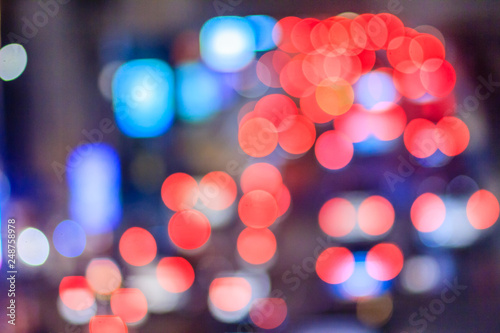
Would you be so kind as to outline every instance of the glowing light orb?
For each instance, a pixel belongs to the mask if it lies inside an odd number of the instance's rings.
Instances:
[[[92,259],[86,268],[86,272],[85,276],[89,285],[94,292],[98,294],[105,295],[109,295],[114,291],[119,288],[122,282],[122,276],[120,270],[114,261],[106,258],[101,259]]]
[[[249,314],[250,318],[254,324],[260,328],[269,330],[274,329],[280,326],[285,320],[287,316],[287,306],[285,301],[281,298],[261,298],[255,300],[252,305]]]
[[[370,249],[366,257],[366,268],[369,275],[375,279],[382,281],[387,281],[396,277],[401,271],[403,267],[404,258],[402,252],[395,244],[389,243],[380,243]]]
[[[15,79],[19,77],[24,71],[27,65],[27,61],[28,59],[26,51],[23,46],[19,44],[14,43],[12,44],[8,44],[4,46],[0,49],[0,78],[4,81],[10,81]]]
[[[395,214],[393,206],[386,198],[379,196],[370,196],[362,202],[358,209],[358,222],[360,227],[366,234],[374,236],[382,235],[390,230],[394,222]]]
[[[356,223],[356,209],[349,200],[342,198],[333,198],[324,203],[320,210],[318,218],[320,227],[327,235],[334,237],[341,237],[346,235],[352,231]]]
[[[21,260],[25,263],[31,266],[38,266],[44,264],[48,257],[50,250],[49,243],[44,233],[38,229],[29,227],[31,228],[24,229],[19,235],[17,241],[17,248],[18,254]]]
[[[232,312],[240,310],[246,307],[250,302],[252,295],[252,288],[249,282],[245,278],[239,277],[220,277],[222,278],[217,278],[212,281],[209,288],[209,300],[214,306],[223,311]]]
[[[322,252],[317,259],[316,266],[316,272],[320,279],[329,284],[338,284],[344,282],[351,276],[354,271],[355,265],[354,257],[351,251],[343,247],[330,247]]]
[[[253,190],[243,195],[240,200],[238,207],[238,214],[243,223],[249,227],[256,228],[264,228],[268,227],[275,222],[276,218],[278,217],[279,211],[278,205],[275,198],[268,192],[261,190]]]
[[[156,241],[150,232],[142,228],[136,227],[132,227],[125,231],[121,237],[119,243],[119,251],[123,259],[129,264],[135,266],[143,266],[148,264],[156,257],[157,249]]]
[[[120,187],[121,179],[120,161],[117,152],[110,146],[104,143],[96,144],[88,143],[77,147],[69,156],[66,163],[71,167],[67,169],[67,178],[70,195],[69,208],[71,219],[81,225],[88,235],[110,232],[116,228],[120,221],[121,217]]]
[[[344,80],[340,79],[334,80],[326,79],[318,86],[317,86],[315,95],[319,107],[324,111],[329,114],[336,116],[346,113],[351,107],[354,101],[354,92],[350,84]]]
[[[242,190],[245,194],[251,191],[256,190],[263,190],[269,193],[274,194],[278,193],[282,185],[282,176],[279,170],[275,166],[268,163],[254,163],[246,168],[243,172],[240,179],[240,185]]]
[[[314,144],[316,137],[316,130],[314,124],[308,118],[301,115],[296,115],[294,116],[289,116],[283,120],[284,126],[283,124],[284,130],[279,132],[278,144],[287,152],[293,154],[302,154],[308,151]]]
[[[232,205],[236,198],[237,192],[237,187],[235,182],[231,176],[224,172],[219,171],[215,171],[209,173],[202,178],[199,185],[200,199],[207,208],[214,210],[223,210]]]
[[[239,128],[238,139],[240,146],[245,153],[253,157],[263,157],[272,153],[278,144],[278,133],[276,127],[268,119],[257,117],[248,120]]]
[[[449,94],[454,88],[456,81],[456,74],[452,65],[445,60],[439,59],[430,59],[425,61],[421,69],[420,76],[422,84],[430,95],[438,97],[443,97]]]
[[[408,151],[414,156],[420,158],[425,158],[431,156],[438,149],[438,145],[436,141],[436,136],[435,125],[430,121],[426,119],[422,119],[418,118],[411,121],[406,127],[404,134],[404,143]]]
[[[162,259],[161,259],[157,266],[156,273],[157,280],[162,288],[173,293],[182,293],[189,289],[193,284],[195,277],[195,273],[191,264],[185,259],[181,257],[167,257]]]
[[[463,121],[456,117],[444,117],[436,124],[436,131],[439,131],[440,135],[438,145],[439,150],[448,156],[455,156],[461,154],[467,147],[469,143],[470,137],[469,130],[467,126]]]
[[[210,223],[207,217],[199,211],[192,209],[184,210],[178,212],[173,215],[168,224],[168,234],[174,244],[182,249],[191,250],[196,249],[204,245],[209,239],[211,232],[211,228]]]
[[[262,264],[268,262],[274,255],[276,251],[276,239],[273,233],[269,229],[265,228],[262,229],[246,228],[239,234],[237,241],[237,249],[240,256],[247,262],[254,265]]]
[[[440,281],[442,272],[438,263],[432,256],[420,255],[422,256],[415,256],[407,260],[401,274],[401,280],[404,288],[411,293],[421,293],[431,291]]]
[[[336,170],[344,168],[352,159],[354,152],[354,148],[351,140],[346,135],[338,131],[332,130],[322,133],[317,139],[315,147],[315,152],[318,162],[324,167],[331,170]]]
[[[202,60],[210,67],[215,70],[221,72],[235,72],[244,68],[254,59],[256,47],[254,30],[250,22],[244,18],[233,16],[219,16],[211,19],[206,22],[201,29],[200,34],[200,52]]]
[[[125,63],[115,73],[112,84],[114,113],[116,121],[121,131],[129,137],[155,137],[164,133],[171,127],[174,117],[174,78],[173,71],[167,63],[157,59],[140,59]]]
[[[69,220],[65,220],[58,224],[55,229],[53,235],[53,242],[54,246],[59,253],[64,256],[72,258],[81,255],[85,248],[86,244],[86,234],[83,228],[77,223],[73,221]]]
[[[410,213],[412,222],[416,229],[421,232],[430,232],[439,228],[445,220],[446,216],[446,208],[444,203],[440,197],[432,193],[424,193],[417,198],[412,205]]]
[[[136,288],[120,288],[112,293],[110,300],[110,306],[113,313],[118,316],[126,323],[134,323],[139,321],[147,315],[147,311],[148,307],[146,298],[140,290]]]
[[[479,190],[472,195],[467,202],[467,206],[466,210],[469,221],[474,228],[479,229],[485,229],[490,227],[495,224],[498,219],[500,212],[500,206],[498,201],[496,197],[490,192],[486,190]]]
[[[82,276],[67,276],[62,279],[59,286],[59,295],[62,302],[70,309],[80,311],[88,308],[92,306],[95,302],[95,297],[93,292],[88,284],[87,280]]]
[[[198,185],[195,179],[189,175],[184,173],[174,173],[166,178],[162,185],[161,192],[161,196],[163,201],[168,208],[174,211],[178,211],[193,208],[199,197],[199,190]]]
[[[245,273],[227,273],[220,279],[214,280],[214,286],[212,296],[209,287],[208,308],[215,319],[224,323],[234,323],[241,322],[244,318],[248,316],[251,305],[250,301],[247,304],[247,296],[251,301],[257,298],[266,297],[270,291],[270,283],[269,276],[263,271],[259,272],[255,271],[252,273],[249,272]],[[227,296],[230,295],[227,301],[223,302],[225,306],[219,307],[224,294]],[[235,298],[233,301],[231,298]]]

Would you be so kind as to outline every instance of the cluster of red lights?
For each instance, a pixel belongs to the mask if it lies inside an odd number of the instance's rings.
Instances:
[[[190,175],[183,173],[175,173],[166,178],[162,186],[161,195],[164,204],[174,212],[168,224],[168,234],[173,244],[182,251],[201,250],[209,240],[212,227],[206,215],[194,208],[199,202],[212,211],[221,211],[229,208],[235,202],[238,190],[236,183],[231,176],[224,172],[216,171],[207,174],[198,182]],[[237,239],[237,252],[243,260],[252,265],[266,264],[276,253],[276,239],[269,227],[289,209],[291,197],[288,189],[283,183],[282,175],[276,167],[266,163],[256,163],[246,168],[240,177],[240,186],[243,193],[238,203],[238,213],[241,220],[246,226]],[[127,331],[126,324],[139,322],[146,317],[148,310],[147,299],[141,289],[120,287],[123,280],[119,267],[110,259],[95,259],[88,265],[85,276],[70,276],[63,278],[60,284],[60,299],[66,307],[78,311],[87,309],[93,305],[97,297],[108,299],[113,315],[94,316],[89,325],[91,332],[121,333]],[[210,284],[208,295],[211,304],[221,311],[232,312],[239,311],[248,306],[250,317],[256,326],[270,329],[279,326],[285,319],[287,311],[286,303],[282,299],[270,298],[257,298],[250,304],[252,297],[252,286],[244,277],[229,276],[216,278]],[[143,228],[131,227],[122,234],[119,244],[119,251],[122,258],[129,265],[138,267],[150,264],[157,256],[157,244],[152,234]],[[182,293],[191,288],[195,279],[195,272],[190,262],[182,257],[163,257],[156,263],[156,279],[161,288],[171,293]],[[270,304],[276,307],[275,315],[264,317],[262,307],[266,307]]]
[[[410,116],[397,104],[403,96],[408,101],[416,101],[426,94],[431,103],[449,96],[455,86],[456,76],[453,66],[445,60],[444,42],[434,35],[419,32],[404,25],[396,16],[387,13],[371,14],[335,16],[324,20],[309,18],[286,17],[278,21],[273,31],[273,37],[278,49],[267,52],[260,57],[256,68],[259,79],[266,85],[273,88],[282,88],[290,97],[280,94],[272,94],[263,97],[240,117],[239,132],[239,142],[242,149],[250,156],[261,157],[271,154],[279,144],[282,149],[291,154],[304,154],[316,143],[315,152],[318,162],[327,169],[341,169],[351,161],[354,149],[353,143],[361,142],[372,136],[382,141],[394,140],[405,133],[405,144],[410,153],[419,158],[429,157],[438,149],[446,155],[455,156],[464,151],[468,144],[469,139],[467,126],[460,120],[450,115],[436,125],[427,119],[438,121],[448,109],[438,117],[439,110],[429,115],[426,109],[430,102],[421,103],[421,111]],[[355,104],[356,98],[353,86],[361,76],[371,72],[383,73],[390,77],[397,92],[394,100],[381,102],[367,110],[360,104]],[[316,131],[313,123],[325,123],[333,120],[334,129],[321,134],[316,141]],[[422,143],[428,140],[434,141],[434,148],[428,148],[422,153]],[[416,118],[407,125],[407,118]],[[298,98],[299,108],[292,98]]]
[[[289,209],[291,199],[288,188],[284,185],[280,171],[272,165],[265,163],[255,163],[246,168],[240,178],[240,188],[243,193],[238,203],[238,215],[246,228],[238,235],[236,248],[240,257],[246,262],[252,265],[260,265],[269,262],[275,254],[277,247],[275,234],[268,228]],[[194,250],[202,248],[211,236],[211,225],[209,219],[200,211],[194,208],[199,199],[207,209],[218,211],[228,209],[236,200],[238,190],[236,183],[228,173],[217,171],[207,174],[198,182],[188,174],[178,173],[169,176],[163,183],[161,195],[165,205],[175,212],[168,224],[168,234],[174,245],[183,250]],[[221,311],[228,312],[240,311],[250,304],[252,297],[252,287],[244,277],[232,276],[226,276],[213,279],[210,285],[208,296],[211,304]],[[194,271],[188,261],[180,257],[163,258],[158,265],[157,276],[162,287],[171,292],[183,292],[189,289],[194,280]],[[280,325],[286,317],[286,305],[284,301],[270,298],[255,299],[249,311],[255,326],[273,328]],[[280,309],[275,315],[262,318],[259,307],[270,302]],[[171,269],[179,266],[181,260],[184,267],[173,274]],[[166,261],[177,261],[164,268]],[[177,278],[174,282],[171,275]]]
[[[256,102],[247,104],[240,112],[238,140],[243,151],[253,157],[263,157],[272,153],[278,145],[289,154],[303,154],[313,147],[318,163],[327,169],[338,170],[348,165],[354,154],[354,144],[375,136],[379,141],[392,141],[403,135],[405,147],[416,158],[426,158],[438,151],[448,156],[457,156],[467,148],[470,137],[467,125],[461,120],[453,116],[453,90],[456,80],[455,69],[445,58],[444,42],[434,35],[419,32],[406,26],[394,15],[383,13],[378,15],[370,14],[337,16],[323,20],[308,18],[287,17],[279,21],[272,32],[278,49],[261,55],[256,68],[258,78],[269,87],[283,89],[289,96],[282,94],[266,95]],[[389,232],[396,216],[389,200],[379,196],[371,196],[362,202],[357,211],[348,199],[334,198],[326,202],[319,213],[319,223],[322,230],[331,237],[342,237],[350,233],[356,225],[368,236],[379,236]],[[367,271],[374,278],[382,281],[391,279],[398,275],[403,265],[403,254],[395,244],[379,244],[369,251],[366,259]],[[324,282],[335,284],[345,281],[354,271],[354,257],[347,248],[329,248],[317,260],[317,273]],[[371,72],[384,74],[391,79],[396,94],[391,101],[379,101],[369,108],[357,103],[354,86],[362,76]],[[481,190],[472,196],[468,203],[467,215],[474,228],[482,229],[490,226],[498,219],[498,201],[491,193]],[[425,204],[440,205],[436,202],[418,198],[412,209],[412,221],[419,231],[432,231],[418,221],[444,220],[445,212],[436,211],[432,219],[414,217],[429,209]],[[315,124],[332,122],[334,129],[322,133],[316,138]],[[399,104],[403,100],[413,112],[406,112]],[[432,223],[436,229],[439,224]]]
[[[393,225],[395,218],[395,213],[392,204],[385,198],[381,196],[370,196],[364,200],[359,206],[357,212],[355,207],[348,199],[342,198],[335,198],[331,199],[324,204],[320,210],[318,218],[321,229],[328,235],[334,237],[343,237],[350,233],[354,228],[357,222],[360,229],[368,235],[375,236],[379,236],[384,234],[390,230]]]
[[[302,98],[316,92],[319,104],[335,97],[320,98],[317,93],[318,87],[325,87],[338,84],[345,85],[346,90],[359,79],[361,75],[370,72],[377,62],[377,57],[384,57],[392,68],[387,68],[388,72],[392,75],[397,89],[405,97],[415,99],[421,97],[426,93],[438,97],[443,97],[452,91],[456,78],[453,66],[445,60],[445,50],[443,42],[436,37],[427,33],[421,33],[404,25],[400,19],[390,13],[337,16],[322,20],[311,18],[302,19],[295,17],[287,17],[280,20],[274,28],[273,37],[279,50],[270,51],[262,56],[257,67],[257,73],[262,82],[271,87],[281,87],[291,96]],[[323,111],[336,116],[342,109]],[[347,94],[345,106],[349,105],[348,98],[353,94]],[[381,50],[386,52],[377,54]]]
[[[446,206],[442,199],[437,195],[432,193],[424,193],[415,200],[411,208],[411,219],[414,226],[419,232],[431,232],[439,228],[445,220],[446,216]],[[466,210],[467,219],[472,226],[476,229],[486,229],[495,224],[499,217],[500,213],[500,205],[496,197],[489,191],[482,189],[472,194],[467,201]]]
[[[435,124],[429,120],[420,118],[412,120],[407,126],[404,135],[404,142],[406,147],[411,154],[418,158],[425,158],[430,156],[435,153],[438,149],[447,156],[455,156],[460,154],[467,148],[470,137],[469,131],[467,125],[459,118],[447,116],[442,118]]]
[[[392,243],[379,243],[372,247],[368,252],[365,260],[367,273],[374,279],[381,281],[387,281],[395,278],[402,271],[404,260],[403,254],[398,246]],[[316,271],[320,279],[329,284],[339,284],[348,280],[353,274],[355,267],[355,259],[353,253],[348,249],[344,247],[330,247],[322,252],[318,257],[316,264]]]
[[[238,236],[236,249],[241,259],[252,265],[260,265],[269,262],[276,253],[277,245],[275,235],[269,228],[274,222],[288,210],[291,200],[289,190],[283,183],[282,175],[276,167],[267,163],[256,163],[247,167],[241,175],[240,184],[242,195],[238,202],[238,215],[245,227]],[[175,212],[168,224],[168,234],[173,244],[181,250],[193,250],[202,249],[211,236],[211,225],[209,219],[200,211],[195,208],[199,200],[207,208],[213,211],[221,211],[229,208],[236,200],[238,190],[236,182],[229,174],[221,171],[207,173],[198,183],[192,176],[182,173],[171,174],[163,183],[161,195],[166,206]],[[216,277],[210,284],[208,295],[211,304],[221,311],[228,312],[240,311],[250,304],[252,297],[252,287],[245,277],[233,276]],[[194,281],[195,274],[191,264],[183,257],[167,257],[160,260],[157,269],[157,278],[163,288],[170,292],[178,293],[188,290]],[[286,305],[284,301],[270,298],[255,299],[249,311],[255,325],[262,327],[274,328],[282,323],[286,314]],[[280,309],[275,315],[262,318],[259,307],[270,302]]]

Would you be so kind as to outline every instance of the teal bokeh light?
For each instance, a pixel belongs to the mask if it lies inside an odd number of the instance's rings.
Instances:
[[[171,127],[174,117],[174,78],[173,71],[167,63],[156,59],[141,59],[131,61],[124,64],[116,71],[112,82],[113,102],[116,122],[121,131],[128,136],[136,138],[160,136]]]

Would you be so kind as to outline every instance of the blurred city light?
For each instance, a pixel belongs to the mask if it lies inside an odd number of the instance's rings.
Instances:
[[[116,121],[121,131],[128,136],[136,138],[160,136],[171,127],[174,117],[174,100],[175,96],[174,75],[169,65],[163,61],[156,59],[140,59],[128,62],[119,67],[114,75],[112,84],[113,104]]]
[[[224,87],[220,79],[217,74],[208,69],[201,63],[187,63],[179,66],[175,69],[177,104],[177,112],[180,118],[187,122],[194,123],[206,121],[216,113],[222,110],[223,91]]]
[[[45,234],[41,231],[35,228],[30,227],[21,231],[18,237],[17,244],[18,242],[17,248],[19,256],[22,261],[28,265],[33,266],[38,266],[44,264],[47,259],[49,255],[50,250],[49,243]]]
[[[111,4],[73,2],[67,5],[38,2],[42,10],[16,21],[8,16],[27,8],[22,0],[5,6],[7,39],[11,42],[18,21],[23,35],[0,49],[0,78],[3,82],[4,115],[0,117],[0,208],[9,220],[8,236],[0,239],[2,259],[16,275],[18,327],[24,333],[79,329],[93,333],[155,332],[167,328],[174,332],[334,332],[354,333],[428,331],[494,331],[499,271],[496,267],[500,210],[496,147],[498,67],[494,65],[497,52],[493,1],[466,10],[461,3],[408,2],[397,10],[392,6],[368,8],[357,3],[322,5],[315,2],[272,3],[231,0]],[[76,12],[82,20],[92,14],[92,30],[76,35],[69,23]],[[87,130],[98,116],[120,131]],[[413,23],[426,19],[433,24],[410,28],[395,13]],[[56,21],[46,27],[40,20],[50,16]],[[17,142],[13,133],[21,133],[24,141]],[[443,295],[449,291],[454,300],[448,302]],[[338,5],[347,11],[334,16]],[[15,267],[16,255],[23,267]],[[52,246],[59,254],[49,256]],[[89,142],[79,140],[80,132]]]
[[[65,220],[58,224],[55,229],[53,235],[53,242],[54,246],[59,253],[64,256],[72,258],[81,255],[85,248],[86,244],[86,234],[84,230],[78,223],[69,220]]]
[[[209,20],[204,24],[200,32],[200,51],[202,60],[211,68],[220,72],[235,72],[240,70],[247,66],[254,58],[256,49],[256,42],[255,33],[249,21],[242,17],[230,16],[216,17]]]
[[[0,78],[5,81],[10,81],[15,79],[19,77],[24,71],[27,65],[28,58],[27,53],[25,49],[22,45],[18,44],[7,44],[0,49]]]
[[[71,167],[67,169],[67,178],[70,195],[69,208],[71,219],[81,225],[87,234],[105,233],[114,230],[120,222],[122,211],[120,199],[120,189],[121,177],[119,157],[113,148],[105,144],[86,144],[76,148],[68,158],[68,163]]]

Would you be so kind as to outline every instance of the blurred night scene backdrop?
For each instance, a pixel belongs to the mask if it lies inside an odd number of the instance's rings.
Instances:
[[[500,1],[425,1],[400,0],[342,1],[160,0],[156,1],[10,0],[1,2],[0,95],[0,189],[1,227],[0,332],[38,333],[273,332],[309,333],[442,332],[500,332],[500,231],[498,226],[500,187]]]

